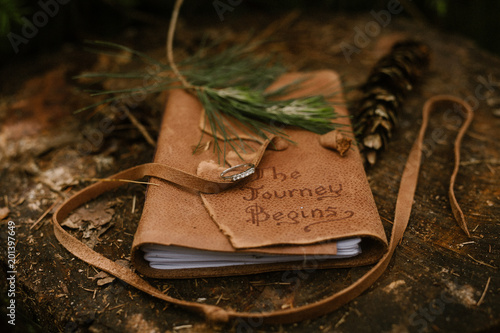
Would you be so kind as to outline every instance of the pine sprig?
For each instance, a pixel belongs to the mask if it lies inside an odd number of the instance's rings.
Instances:
[[[219,43],[213,43],[201,49],[193,57],[188,57],[179,63],[180,72],[193,87],[219,89],[230,87],[240,87],[247,90],[257,90],[261,92],[279,76],[285,72],[284,68],[279,64],[266,57],[251,57],[248,48],[239,45],[226,49],[216,54],[214,50],[220,47]],[[100,41],[87,41],[87,44],[98,47],[105,47],[112,50],[129,52],[137,59],[148,65],[148,71],[125,72],[118,73],[106,72],[85,73],[75,76],[75,78],[101,80],[114,78],[123,79],[147,79],[155,84],[149,85],[140,85],[125,89],[96,91],[92,92],[92,96],[109,95],[113,97],[75,111],[79,112],[122,98],[122,94],[131,94],[137,92],[143,92],[147,94],[151,94],[171,89],[179,88],[179,79],[172,74],[172,70],[170,66],[140,52],[119,44]],[[108,54],[116,56],[124,56],[120,53],[107,51]]]
[[[195,56],[185,59],[179,63],[179,71],[192,86],[192,91],[198,98],[204,107],[210,129],[214,136],[214,150],[218,155],[221,163],[227,149],[244,150],[249,147],[238,135],[233,123],[229,124],[223,121],[223,117],[230,116],[238,120],[239,129],[255,140],[263,141],[271,134],[290,140],[283,130],[284,125],[300,127],[316,133],[323,134],[340,126],[331,122],[337,117],[334,107],[322,96],[280,100],[305,82],[298,81],[271,92],[264,90],[285,71],[283,67],[269,58],[251,57],[246,47],[239,45],[214,54],[214,49],[218,48],[218,44],[212,44],[201,50]],[[179,80],[171,72],[170,66],[124,46],[105,42],[98,42],[93,44],[131,53],[148,65],[153,64],[156,69],[154,73],[143,71],[115,73],[85,73],[76,77],[91,79],[128,79],[135,80],[147,77],[156,84],[121,89],[93,92],[91,96],[107,96],[103,100],[78,110],[79,112],[122,99],[124,94],[132,94],[136,92],[151,94],[171,89],[179,88]],[[217,139],[218,133],[222,140]]]
[[[154,59],[145,54],[118,44],[102,42],[95,43],[116,50],[129,52],[156,69],[154,73],[144,72],[142,78],[148,77],[155,84],[124,89],[111,90],[94,93],[95,96],[104,95],[112,95],[101,102],[79,110],[81,111],[122,98],[121,94],[132,94],[139,91],[143,94],[149,94],[182,87],[199,99],[204,108],[208,125],[213,136],[213,148],[219,159],[219,163],[224,162],[227,149],[244,151],[249,145],[237,134],[243,132],[249,137],[258,141],[268,139],[270,134],[279,136],[290,141],[283,129],[284,125],[295,126],[317,133],[323,134],[340,126],[331,121],[337,117],[334,107],[322,96],[313,96],[301,98],[285,99],[286,94],[298,88],[303,82],[297,82],[267,93],[266,88],[281,75],[285,72],[284,68],[268,57],[256,57],[251,55],[258,43],[252,42],[227,48],[219,52],[212,52],[220,46],[215,42],[203,48],[191,56],[178,63],[173,62],[172,42],[177,18],[182,0],[177,0],[173,12],[167,42],[167,64]],[[106,79],[110,78],[131,79],[141,79],[141,72],[128,73],[87,73],[77,77]],[[228,116],[234,118],[238,122],[227,122],[223,120]],[[202,139],[194,150],[197,151]]]

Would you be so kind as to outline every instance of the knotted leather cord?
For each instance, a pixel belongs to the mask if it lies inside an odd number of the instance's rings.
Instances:
[[[408,223],[417,184],[423,145],[423,141],[430,114],[436,104],[442,102],[452,102],[460,105],[465,111],[465,121],[460,128],[454,144],[455,165],[451,176],[449,192],[451,208],[460,226],[468,233],[463,214],[456,200],[453,189],[460,162],[460,150],[461,140],[472,120],[473,110],[466,102],[453,96],[442,95],[429,98],[423,108],[423,121],[418,135],[411,150],[402,176],[396,204],[394,221],[390,240],[387,252],[374,267],[354,283],[348,287],[322,300],[299,307],[261,313],[239,312],[231,310],[226,310],[220,307],[177,299],[164,294],[149,284],[130,269],[121,266],[91,249],[63,229],[59,223],[74,209],[103,193],[124,184],[118,181],[104,182],[98,182],[76,193],[60,206],[53,216],[54,233],[61,244],[71,253],[82,260],[96,267],[153,296],[195,312],[204,314],[209,321],[226,322],[232,319],[248,319],[257,320],[261,323],[291,323],[320,316],[335,310],[355,298],[368,288],[380,277],[387,267],[397,246],[400,242]],[[136,180],[148,175],[167,180],[182,186],[197,190],[206,193],[216,193],[226,188],[232,184],[227,182],[213,182],[184,172],[165,165],[151,163],[134,167],[119,173],[109,178]],[[259,156],[254,160],[254,164],[258,165],[266,146],[259,151]]]

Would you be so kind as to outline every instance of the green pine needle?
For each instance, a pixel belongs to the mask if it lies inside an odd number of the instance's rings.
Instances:
[[[334,109],[323,96],[315,96],[282,100],[287,94],[300,86],[300,80],[269,93],[264,90],[285,71],[283,67],[275,63],[269,58],[261,58],[249,56],[253,47],[245,46],[235,46],[210,56],[217,44],[199,50],[194,56],[178,63],[181,74],[192,86],[188,91],[195,93],[204,108],[210,129],[213,134],[214,150],[219,158],[219,163],[223,162],[228,149],[245,151],[249,146],[239,137],[235,128],[223,121],[223,116],[231,116],[239,121],[238,130],[257,140],[265,140],[271,134],[290,140],[284,131],[285,126],[295,126],[320,134],[330,131],[341,126],[331,121],[338,117]],[[170,67],[142,53],[114,43],[98,42],[94,44],[129,52],[156,69],[152,72],[150,67],[148,72],[112,73],[88,73],[77,76],[81,78],[106,79],[110,78],[133,79],[148,78],[156,84],[126,89],[103,91],[93,95],[108,95],[115,96],[77,111],[82,111],[102,104],[109,103],[123,94],[131,94],[138,91],[149,93],[160,92],[169,89],[179,88],[179,80],[173,75],[165,74],[172,72]],[[218,140],[218,135],[223,138]]]

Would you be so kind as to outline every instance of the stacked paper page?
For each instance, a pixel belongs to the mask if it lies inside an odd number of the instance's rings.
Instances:
[[[233,266],[237,265],[264,264],[298,261],[307,261],[309,256],[303,255],[279,255],[259,253],[243,252],[233,252],[229,253],[203,250],[175,246],[153,245],[146,245],[141,247],[145,253],[144,257],[149,263],[150,267],[157,269],[182,269]],[[337,241],[337,253],[330,255],[314,255],[314,259],[319,260],[346,258],[355,256],[361,253],[360,242],[361,238],[354,238]]]

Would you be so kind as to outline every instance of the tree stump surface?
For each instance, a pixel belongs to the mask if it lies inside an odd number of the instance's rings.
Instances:
[[[342,50],[343,42],[355,46],[356,31],[365,29],[374,18],[370,15],[313,12],[273,14],[240,11],[236,8],[222,23],[214,12],[194,21],[180,20],[175,45],[177,59],[194,51],[205,33],[212,38],[223,36],[231,43],[245,42],[250,28],[273,41],[261,46],[257,54],[277,53],[290,70],[334,69],[341,74],[347,88],[363,82],[372,66],[400,38],[417,36],[432,47],[432,68],[407,99],[396,135],[367,174],[384,226],[389,236],[402,168],[419,128],[423,103],[431,96],[443,93],[464,97],[472,105],[476,115],[462,145],[462,163],[456,184],[456,196],[464,211],[471,234],[469,239],[460,229],[453,218],[447,195],[448,184],[453,165],[452,143],[462,119],[456,114],[434,113],[427,133],[425,153],[409,227],[386,272],[368,291],[338,310],[319,318],[288,325],[212,326],[201,317],[155,299],[115,279],[111,279],[68,253],[55,238],[50,220],[52,209],[64,197],[87,184],[78,181],[82,178],[102,178],[134,165],[151,161],[154,151],[128,119],[114,118],[102,110],[73,114],[74,110],[96,102],[83,91],[89,83],[71,77],[84,71],[112,71],[140,66],[125,56],[118,58],[87,53],[81,45],[66,45],[56,52],[18,61],[1,69],[0,138],[0,207],[10,211],[0,224],[0,279],[5,282],[8,276],[7,236],[8,220],[16,224],[16,326],[20,331],[24,323],[34,321],[34,331],[63,332],[206,332],[217,331],[254,332],[465,332],[492,331],[500,325],[500,252],[498,236],[500,229],[500,59],[476,47],[473,42],[435,29],[421,22],[394,16],[388,25],[372,33],[348,60]],[[300,283],[283,283],[283,272],[224,278],[149,281],[172,296],[246,311],[278,309],[285,306],[297,306],[323,298],[355,281],[369,268],[294,271]],[[94,230],[83,223],[83,230],[71,231],[109,258],[127,263],[133,237],[144,199],[144,185],[126,186],[100,198],[90,207],[110,221]],[[131,28],[115,40],[164,60],[164,40],[168,20],[151,27]],[[157,136],[164,101],[159,96],[129,104],[132,111],[153,136]],[[7,304],[7,283],[1,283],[2,312]],[[105,80],[104,87],[121,87],[121,80]],[[6,326],[6,315],[0,321]]]

